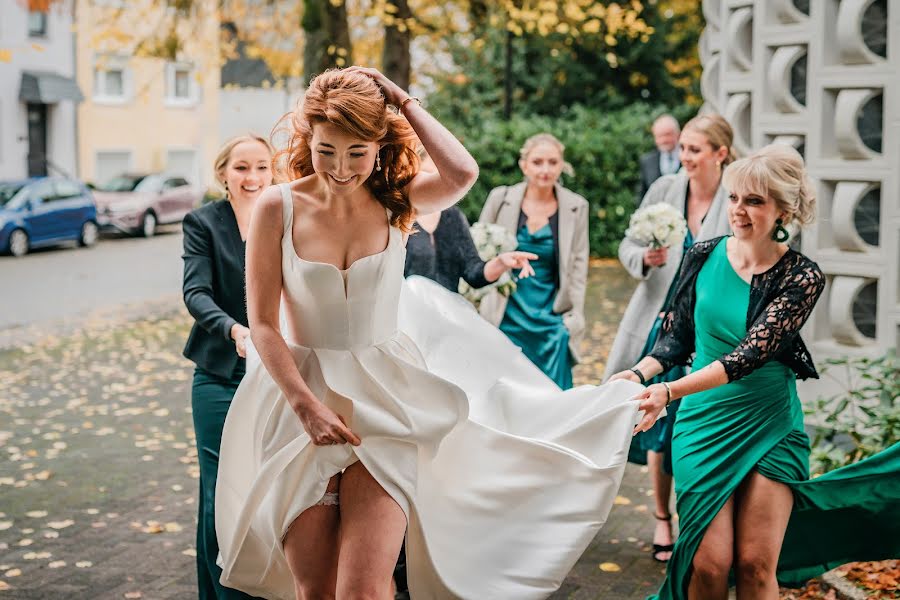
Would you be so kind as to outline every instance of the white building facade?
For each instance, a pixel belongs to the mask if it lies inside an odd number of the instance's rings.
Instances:
[[[285,114],[294,110],[303,93],[302,86],[295,89],[280,86],[267,88],[259,87],[225,87],[220,91],[219,112],[219,132],[221,143],[236,136],[248,133],[255,133],[268,139],[274,127]]]
[[[300,78],[276,78],[263,59],[248,57],[244,43],[238,42],[236,48],[236,56],[224,63],[220,72],[219,137],[221,143],[236,136],[252,133],[269,139],[274,128],[286,114],[294,110],[305,89]],[[233,36],[237,32],[231,24],[222,29],[229,28]]]
[[[7,53],[10,63],[0,63],[0,154],[0,179],[18,179],[30,176],[55,175],[76,176],[78,172],[76,106],[83,98],[75,79],[75,42],[72,24],[72,0],[64,0],[48,12],[30,11],[27,2],[0,2],[0,49]]]
[[[804,335],[817,362],[830,357],[881,354],[900,342],[900,148],[900,0],[703,0],[702,5],[707,22],[700,49],[704,68],[702,88],[706,109],[722,113],[735,128],[736,147],[742,154],[772,142],[790,143],[800,150],[817,185],[818,217],[814,225],[802,233],[801,250],[816,261],[827,275],[827,286]],[[813,396],[829,392],[829,381],[806,383],[804,393]]]

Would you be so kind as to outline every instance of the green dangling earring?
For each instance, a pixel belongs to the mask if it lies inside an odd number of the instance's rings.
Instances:
[[[790,237],[790,233],[783,225],[783,221],[780,217],[776,221],[776,226],[772,235],[772,239],[777,242],[782,243],[787,242]]]

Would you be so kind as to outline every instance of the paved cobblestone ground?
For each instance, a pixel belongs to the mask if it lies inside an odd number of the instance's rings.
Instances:
[[[0,353],[0,600],[112,599],[195,599],[193,554],[197,485],[197,469],[189,403],[191,365],[179,354],[191,320],[176,304],[149,320],[92,322],[78,333],[56,338],[41,333],[37,342]],[[630,464],[610,519],[552,599],[638,599],[653,591],[663,577],[663,568],[651,559],[648,546],[653,527],[648,507],[646,475]],[[588,322],[593,324],[585,363],[576,370],[577,382],[598,381],[606,354],[631,286],[616,265],[604,263],[592,266]],[[611,563],[612,572],[599,569],[600,563]]]

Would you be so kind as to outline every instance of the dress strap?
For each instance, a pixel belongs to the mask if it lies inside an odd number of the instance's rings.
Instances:
[[[288,183],[283,183],[278,185],[281,192],[283,204],[282,210],[283,218],[283,238],[291,229],[293,218],[293,203],[291,195],[290,188]]]
[[[400,235],[401,242],[404,247],[408,240],[409,234],[404,232],[397,227],[393,226],[392,223],[393,212],[389,208],[385,207],[385,210],[389,226],[389,239],[394,235],[395,231]]]

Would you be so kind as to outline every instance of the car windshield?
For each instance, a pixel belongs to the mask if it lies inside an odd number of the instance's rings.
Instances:
[[[4,207],[21,191],[24,186],[24,183],[6,183],[0,182],[0,207]]]
[[[155,175],[149,175],[143,178],[141,182],[135,187],[135,191],[140,192],[144,192],[159,193],[162,189],[163,183],[165,178],[161,175],[157,174]]]
[[[122,175],[115,177],[98,187],[98,190],[112,192],[124,192],[135,191],[140,183],[148,177],[144,175]]]

